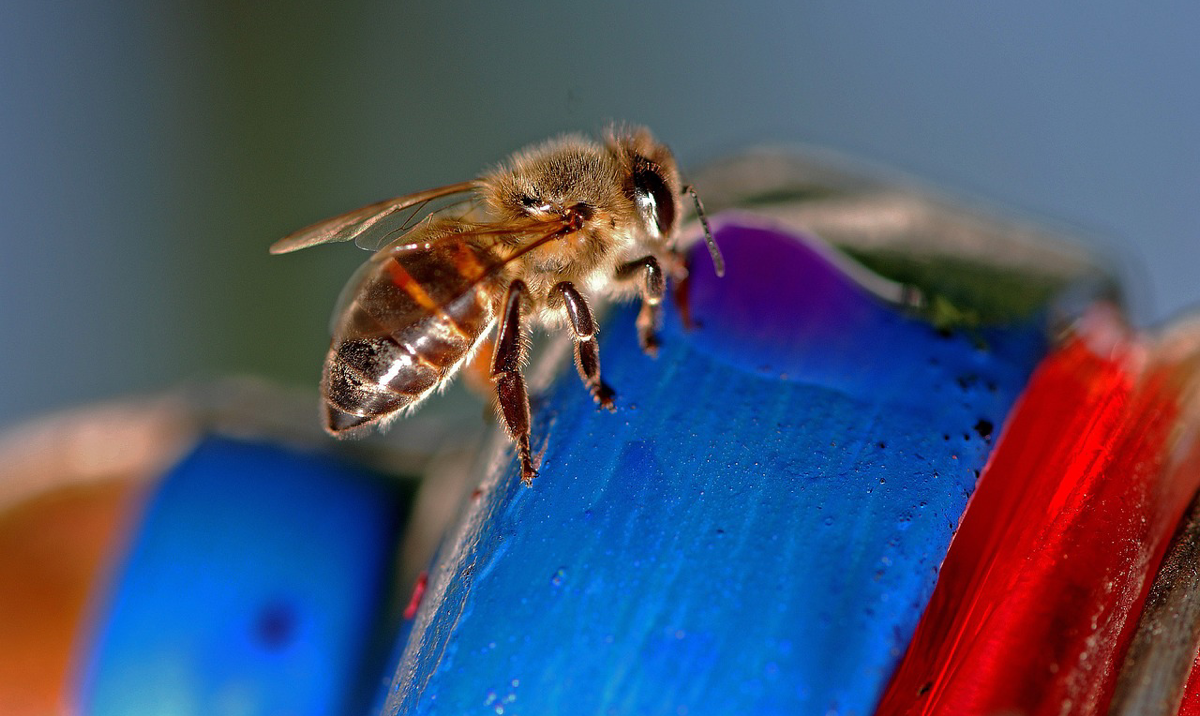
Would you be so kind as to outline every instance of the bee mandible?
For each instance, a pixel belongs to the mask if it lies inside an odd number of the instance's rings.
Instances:
[[[570,134],[518,151],[503,164],[475,179],[382,201],[306,227],[273,244],[271,254],[286,253],[318,244],[353,240],[360,245],[385,244],[350,279],[333,319],[333,336],[322,374],[325,428],[339,438],[388,422],[413,408],[457,373],[499,324],[490,370],[502,422],[518,451],[523,481],[528,485],[537,475],[530,449],[530,405],[522,371],[529,322],[552,328],[565,324],[573,337],[576,369],[597,404],[614,411],[615,391],[602,379],[590,298],[642,297],[636,325],[642,349],[654,356],[666,282],[665,266],[675,279],[687,276],[677,242],[684,197],[691,196],[718,274],[723,274],[723,262],[694,189],[683,186],[673,154],[643,127],[610,129],[602,142]],[[458,201],[431,211],[430,203],[459,197]]]

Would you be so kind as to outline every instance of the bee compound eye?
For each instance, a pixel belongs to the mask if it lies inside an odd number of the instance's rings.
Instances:
[[[633,177],[635,198],[639,208],[648,224],[652,223],[662,237],[669,235],[673,228],[675,219],[675,203],[667,184],[659,171],[654,167],[646,167],[636,170]]]

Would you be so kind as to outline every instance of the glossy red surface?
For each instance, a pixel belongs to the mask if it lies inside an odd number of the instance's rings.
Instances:
[[[1169,355],[1157,356],[1148,344],[1128,336],[1108,312],[1098,311],[1081,324],[1080,333],[1043,361],[1008,421],[945,560],[935,592],[906,655],[881,704],[877,714],[956,714],[1013,712],[1026,714],[1103,713],[1110,699],[1121,658],[1130,639],[1154,572],[1177,522],[1200,481],[1200,471],[1177,470],[1181,382],[1196,370],[1191,359],[1182,367]]]
[[[1188,681],[1183,700],[1178,711],[1178,716],[1200,716],[1200,669],[1196,668],[1200,665],[1200,655],[1193,664],[1193,668]]]

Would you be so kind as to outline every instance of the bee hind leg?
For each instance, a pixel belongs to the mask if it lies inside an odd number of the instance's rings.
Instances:
[[[649,256],[626,264],[618,268],[617,277],[621,280],[638,280],[642,298],[642,304],[636,323],[640,345],[645,352],[652,357],[656,357],[660,345],[657,332],[661,322],[661,305],[665,290],[665,280],[663,271],[657,259],[653,256]]]
[[[492,361],[491,378],[495,385],[500,414],[509,435],[516,445],[521,465],[522,480],[528,487],[539,473],[533,466],[530,445],[530,405],[526,386],[521,370],[525,357],[526,343],[523,339],[520,317],[522,300],[526,291],[524,283],[516,279],[509,287],[503,302],[501,321]]]
[[[576,366],[580,376],[596,402],[609,411],[615,411],[615,392],[601,378],[595,323],[586,300],[575,288],[571,282],[561,282],[554,287],[553,291],[562,301],[572,332],[574,340]]]

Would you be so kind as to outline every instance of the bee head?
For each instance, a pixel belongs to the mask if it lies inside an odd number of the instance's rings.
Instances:
[[[568,214],[579,215],[586,219],[597,213],[614,211],[618,200],[612,188],[620,186],[619,172],[604,147],[579,135],[566,135],[515,154],[508,164],[491,175],[492,195],[489,200],[500,216],[514,218],[527,217],[556,219]]]

